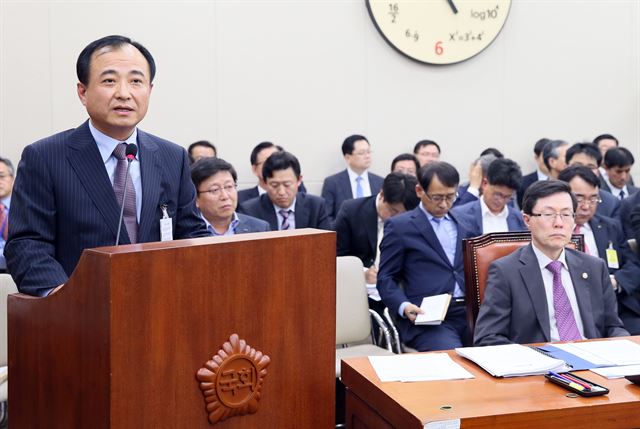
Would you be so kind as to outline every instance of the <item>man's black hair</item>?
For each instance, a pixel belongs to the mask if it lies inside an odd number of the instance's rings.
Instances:
[[[156,73],[156,65],[152,55],[143,45],[127,37],[118,35],[110,35],[94,41],[85,47],[80,54],[77,60],[76,69],[78,79],[84,86],[88,85],[89,81],[90,70],[92,55],[97,51],[103,48],[108,47],[115,50],[125,45],[131,45],[138,49],[144,57],[149,65],[150,77],[149,82],[152,83]]]

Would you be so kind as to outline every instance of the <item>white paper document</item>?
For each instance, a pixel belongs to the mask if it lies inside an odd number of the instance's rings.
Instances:
[[[520,344],[509,344],[492,346],[456,348],[455,351],[460,355],[474,362],[484,369],[493,376],[500,377],[508,377],[546,374],[549,371],[562,371],[565,367],[565,362],[561,360],[552,358]]]
[[[474,378],[474,376],[458,364],[453,361],[447,353],[430,353],[428,354],[405,354],[390,356],[369,356],[370,362],[376,372],[379,379],[383,382],[390,382],[394,381],[409,382],[462,379]]]
[[[626,366],[622,366],[608,367],[596,368],[589,370],[595,373],[609,379],[620,378],[630,375],[635,375],[640,374],[640,365],[630,365]]]
[[[440,295],[425,297],[424,296],[420,308],[425,312],[416,316],[415,323],[417,325],[440,325],[445,318],[451,299],[451,294],[442,294]]]
[[[640,344],[624,339],[623,340],[593,341],[559,344],[554,344],[554,346],[600,366],[615,366],[640,365]]]

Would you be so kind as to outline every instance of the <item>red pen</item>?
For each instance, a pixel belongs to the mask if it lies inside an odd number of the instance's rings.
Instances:
[[[571,375],[567,373],[563,373],[562,376],[584,387],[585,389],[590,390],[591,390],[591,386]]]

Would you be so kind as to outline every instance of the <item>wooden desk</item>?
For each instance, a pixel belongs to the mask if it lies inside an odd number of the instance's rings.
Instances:
[[[474,375],[475,379],[461,380],[403,383],[397,382],[381,383],[367,358],[353,358],[342,362],[342,381],[347,388],[346,409],[347,427],[353,429],[400,428],[404,429],[423,428],[427,423],[459,419],[461,428],[577,428],[640,428],[640,386],[634,385],[624,378],[609,380],[589,371],[576,372],[586,378],[611,389],[608,395],[589,398],[569,398],[565,396],[569,392],[545,380],[543,376],[536,376],[509,378],[495,378],[473,363],[459,356],[453,351],[446,351],[451,357]],[[627,337],[640,344],[640,336]],[[451,410],[440,410],[441,406],[451,406]]]

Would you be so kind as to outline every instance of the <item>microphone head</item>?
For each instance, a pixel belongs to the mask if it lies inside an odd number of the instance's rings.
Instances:
[[[136,145],[132,143],[128,143],[126,148],[126,152],[125,152],[127,160],[132,161],[134,161],[133,160],[137,154],[138,149]]]

